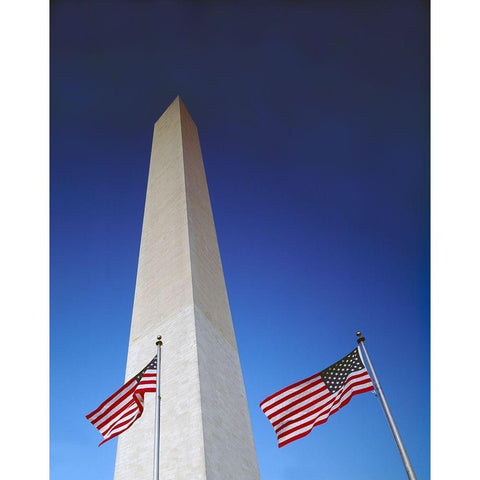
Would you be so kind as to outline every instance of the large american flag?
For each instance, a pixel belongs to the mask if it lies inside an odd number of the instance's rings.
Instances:
[[[108,398],[86,417],[100,432],[104,439],[99,446],[128,429],[143,413],[144,406],[144,394],[150,392],[156,393],[157,363],[157,356],[155,356],[149,364],[123,386]]]
[[[354,395],[370,391],[374,389],[371,379],[362,361],[361,355],[358,347],[340,360],[329,367],[310,377],[285,388],[270,396],[260,403],[260,407],[271,423],[276,433],[279,448],[310,433],[313,427],[326,422],[331,415],[347,404]]]

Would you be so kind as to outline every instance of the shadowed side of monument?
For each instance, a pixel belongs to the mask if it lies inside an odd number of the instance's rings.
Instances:
[[[177,97],[155,124],[140,249],[126,372],[126,378],[130,378],[155,354],[155,336],[160,333],[163,338],[161,373],[160,478],[167,480],[217,479],[254,480],[260,478],[243,381],[213,219],[197,129],[181,99]],[[153,468],[154,396],[146,396],[144,415],[119,438],[114,480],[151,479]]]

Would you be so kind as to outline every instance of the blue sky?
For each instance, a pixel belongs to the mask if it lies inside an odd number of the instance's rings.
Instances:
[[[257,404],[274,391],[323,369],[353,349],[357,329],[366,333],[367,345],[418,477],[430,478],[430,313],[429,10],[423,2],[266,2],[242,4],[207,2],[201,6],[188,2],[57,2],[51,4],[50,315],[50,448],[52,480],[113,477],[116,439],[97,449],[99,435],[83,417],[123,382],[153,124],[177,94],[181,95],[198,127],[250,410],[262,479],[403,479],[405,474],[378,400],[371,394],[361,395],[305,438],[278,450],[273,431]]]

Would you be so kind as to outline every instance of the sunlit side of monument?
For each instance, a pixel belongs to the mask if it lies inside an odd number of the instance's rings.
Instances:
[[[161,373],[160,476],[161,480],[192,480],[196,479],[221,480],[255,480],[260,478],[243,381],[221,263],[196,125],[178,96],[155,124],[145,207],[127,363],[126,380],[136,374],[155,355],[155,338],[160,333],[163,338]],[[119,436],[114,480],[140,480],[153,478],[154,395],[146,395],[144,415],[127,431]]]

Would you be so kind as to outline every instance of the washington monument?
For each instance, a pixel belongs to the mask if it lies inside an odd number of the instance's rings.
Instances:
[[[155,338],[160,333],[163,338],[161,366],[160,475],[161,480],[256,480],[260,478],[243,380],[226,290],[196,125],[178,96],[155,124],[153,138],[126,369],[126,379],[132,378],[155,355]],[[154,395],[146,395],[144,415],[128,430],[119,436],[114,480],[149,480],[153,475]]]

